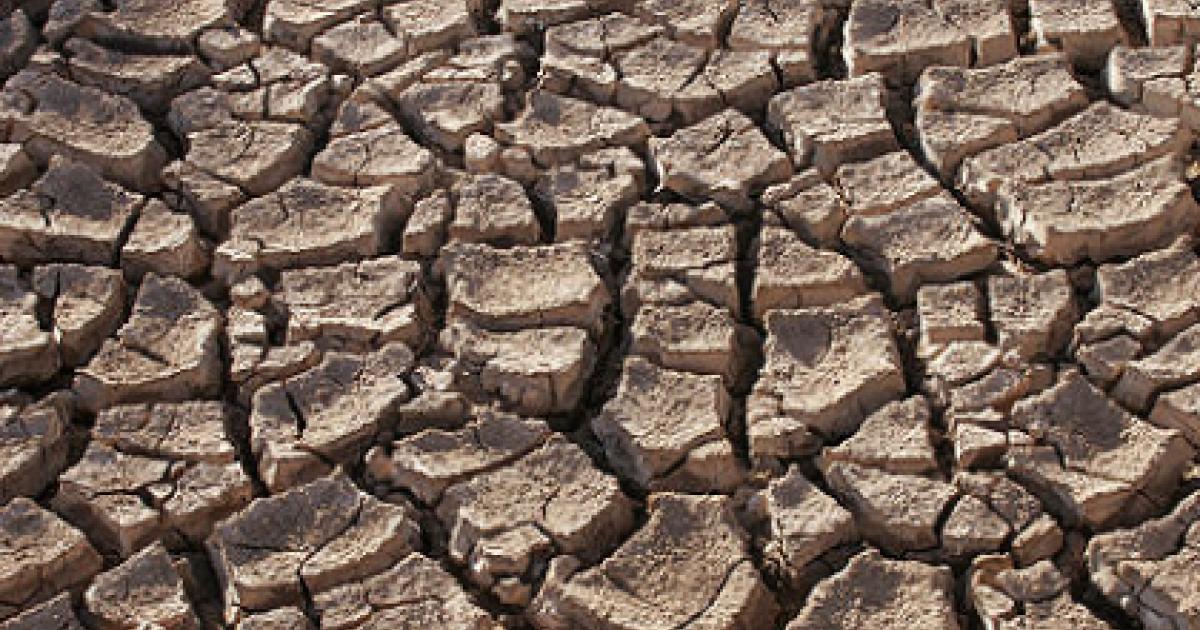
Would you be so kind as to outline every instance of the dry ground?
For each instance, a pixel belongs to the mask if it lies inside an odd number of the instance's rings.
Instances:
[[[1200,3],[1180,0],[107,0],[0,0],[0,630],[375,629],[703,630],[1200,628],[1200,262],[1193,143],[1200,126]]]

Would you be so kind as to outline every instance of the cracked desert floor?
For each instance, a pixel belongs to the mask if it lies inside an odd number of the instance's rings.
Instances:
[[[0,0],[0,630],[1200,630],[1200,0]]]

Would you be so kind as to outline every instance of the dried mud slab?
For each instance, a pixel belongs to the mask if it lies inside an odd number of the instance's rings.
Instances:
[[[437,507],[437,515],[449,532],[450,559],[467,568],[469,579],[511,605],[522,606],[529,604],[533,582],[528,573],[532,567],[561,554],[594,560],[614,546],[633,525],[632,506],[615,479],[594,468],[584,451],[557,435],[522,458],[489,471],[484,471],[446,489]]]
[[[1200,261],[1185,241],[1178,241],[1168,248],[1140,255],[1126,262],[1101,265],[1096,272],[1096,291],[1099,303],[1076,328],[1076,336],[1086,341],[1106,339],[1124,333],[1140,340],[1155,338],[1165,340],[1200,320],[1200,309],[1191,299],[1200,288]]]
[[[838,446],[825,449],[819,461],[823,477],[835,494],[841,498],[855,516],[858,529],[867,540],[894,552],[933,549],[939,545],[939,520],[957,495],[955,487],[937,477],[937,463],[932,438],[928,404],[922,397],[888,403],[868,417],[853,436]]]
[[[628,210],[642,198],[646,191],[646,169],[641,159],[631,150],[623,147],[603,149],[583,155],[574,163],[555,167],[543,175],[536,183],[536,193],[554,217],[554,237],[557,242],[573,240],[601,241],[610,238]]]
[[[830,174],[841,164],[866,159],[898,149],[899,145],[885,111],[886,87],[881,75],[874,73],[850,79],[822,81],[781,93],[771,98],[767,111],[767,121],[784,139],[795,168],[815,166],[823,173]]]
[[[360,582],[335,588],[316,595],[313,600],[322,627],[406,628],[429,627],[460,628],[474,630],[497,630],[502,627],[488,612],[476,605],[455,578],[435,561],[414,552],[385,571]]]
[[[793,231],[784,228],[764,226],[752,249],[756,264],[752,297],[755,319],[761,322],[769,311],[776,309],[790,309],[832,305],[849,301],[868,292],[862,270],[851,260],[836,252],[811,247]]]
[[[76,30],[83,36],[120,45],[164,52],[180,52],[192,50],[202,31],[210,28],[230,26],[243,17],[250,4],[241,0],[230,1],[216,0],[185,0],[178,2],[167,0],[117,0],[110,11],[91,10],[82,20]]]
[[[412,348],[421,347],[430,327],[432,312],[425,288],[423,271],[418,263],[394,257],[383,257],[331,267],[318,267],[289,270],[281,274],[270,300],[286,314],[288,343],[314,341],[324,348],[357,349],[364,350],[399,341]]]
[[[188,134],[187,162],[216,179],[234,186],[251,197],[265,195],[278,188],[294,176],[300,174],[304,161],[313,148],[314,139],[309,131],[300,125],[270,121],[228,121]],[[336,142],[331,150],[337,151]]]
[[[1133,410],[1144,411],[1149,409],[1158,393],[1193,383],[1200,379],[1200,350],[1197,345],[1200,341],[1200,325],[1194,325],[1178,333],[1155,352],[1144,357],[1131,361],[1124,366],[1121,377],[1112,393],[1114,397]]]
[[[85,164],[54,157],[42,177],[28,189],[24,189],[0,200],[0,245],[5,259],[19,264],[30,265],[47,262],[71,262],[108,265],[116,260],[123,233],[132,226],[145,202],[144,198],[102,178],[96,170]]]
[[[262,270],[279,270],[297,267],[336,263],[369,257],[381,253],[391,234],[397,231],[405,201],[390,187],[379,186],[358,189],[333,187],[302,177],[290,181],[277,191],[245,203],[232,211],[230,237],[216,248],[212,273],[230,283]]]
[[[177,401],[216,393],[220,383],[219,337],[222,326],[222,316],[215,306],[198,291],[179,279],[148,274],[143,280],[128,321],[110,338],[106,339],[92,359],[77,372],[73,387],[83,408],[94,411],[124,402]]]
[[[842,229],[842,240],[864,257],[866,267],[887,277],[890,295],[902,303],[911,303],[922,283],[951,281],[973,274],[990,266],[997,258],[997,244],[980,232],[973,217],[947,192],[942,193],[879,216],[851,216]]]
[[[988,290],[990,319],[997,335],[997,344],[1002,350],[1014,352],[1020,357],[1028,359],[1039,355],[1054,356],[1063,350],[1070,338],[1077,317],[1077,308],[1071,285],[1066,272],[1060,269],[1046,273],[988,277]]]
[[[540,598],[538,616],[547,618],[546,625],[551,628],[586,627],[599,629],[676,627],[683,628],[710,628],[762,627],[774,623],[777,607],[750,560],[747,533],[738,525],[728,498],[719,496],[695,496],[666,493],[652,497],[649,521],[603,562],[570,577]]]
[[[856,555],[843,570],[816,586],[799,615],[788,624],[787,630],[805,630],[821,628],[846,629],[865,627],[914,624],[924,628],[947,630],[959,629],[953,594],[953,577],[948,568],[930,566],[919,562],[888,560],[877,551],[869,550]]]
[[[1029,6],[1031,28],[1041,49],[1061,50],[1075,63],[1088,68],[1101,68],[1109,51],[1116,45],[1127,43],[1127,36],[1114,5],[1083,0],[1031,0]]]
[[[836,548],[856,542],[858,535],[853,515],[801,474],[798,467],[793,464],[784,475],[773,479],[765,490],[759,492],[756,498],[769,524],[767,538],[762,549],[769,570],[782,577],[794,588],[802,588],[811,578],[822,557]]]
[[[730,490],[740,481],[741,471],[725,434],[731,411],[731,400],[719,377],[694,374],[664,369],[639,358],[626,359],[617,391],[591,423],[592,429],[604,447],[608,460],[618,473],[643,488],[681,489],[688,486],[716,490]]]
[[[306,483],[328,472],[333,464],[349,464],[358,460],[392,419],[396,407],[412,396],[405,377],[413,367],[413,353],[401,343],[391,343],[365,356],[336,352],[327,353],[318,365],[296,375],[263,387],[254,394],[249,423],[251,448],[256,459],[260,476],[269,489],[277,492]]]
[[[1015,404],[1012,413],[1013,425],[1036,437],[1036,444],[1014,446],[1009,449],[1007,465],[1011,473],[1038,494],[1056,514],[1069,521],[1095,527],[1103,527],[1140,511],[1138,501],[1165,501],[1179,484],[1182,472],[1195,453],[1179,432],[1156,427],[1126,412],[1078,374],[1067,374],[1051,389]]]
[[[420,528],[404,508],[383,502],[359,491],[347,477],[337,473],[272,497],[254,500],[245,510],[221,523],[207,542],[207,548],[223,592],[226,623],[235,623],[250,613],[303,603],[306,593],[313,595],[378,574],[413,552],[420,545]]]
[[[785,154],[774,148],[754,123],[746,116],[733,110],[726,110],[695,125],[682,129],[667,139],[654,138],[649,141],[649,149],[661,186],[684,196],[702,201],[710,199],[730,209],[745,211],[752,207],[750,196],[770,185],[787,179],[791,174],[791,166]]]
[[[550,326],[572,326],[597,333],[602,330],[602,315],[610,299],[601,278],[591,264],[587,248],[580,243],[500,249],[484,245],[460,244],[446,248],[442,255],[450,304],[446,319],[469,321],[486,328],[505,330]]]
[[[75,84],[50,73],[33,70],[25,70],[8,79],[4,88],[21,106],[21,110],[5,110],[0,120],[10,126],[9,139],[23,143],[24,149],[41,164],[49,163],[55,155],[87,164],[107,178],[138,191],[153,192],[160,188],[160,171],[167,161],[167,152],[154,137],[152,126],[141,115],[135,103],[125,97],[108,94],[100,90]]]
[[[496,174],[470,175],[451,190],[453,205],[453,219],[449,223],[446,230],[450,242],[486,243],[501,247],[516,245],[537,245],[543,235],[537,214],[522,185],[515,180]]]
[[[194,612],[182,580],[175,568],[171,557],[161,545],[156,544],[135,555],[117,567],[97,576],[85,594],[85,603],[89,617],[101,628],[133,628],[143,624],[153,624],[164,628],[189,629],[198,628],[200,623]]]
[[[971,201],[985,206],[994,202],[997,195],[1003,195],[1002,189],[1008,188],[1017,193],[1033,184],[1052,181],[1093,180],[1117,176],[1166,156],[1181,155],[1190,142],[1191,134],[1177,119],[1165,119],[1119,109],[1109,104],[1100,102],[1048,130],[1015,143],[992,149],[965,160],[959,173],[959,185]]]
[[[1150,44],[1156,47],[1170,46],[1178,44],[1193,44],[1200,39],[1200,12],[1189,3],[1176,0],[1145,0],[1140,4]]]
[[[152,200],[143,208],[134,227],[121,251],[121,265],[127,276],[138,279],[150,272],[190,279],[200,278],[208,272],[211,261],[212,247],[210,242],[202,236],[194,220],[187,213],[173,212],[162,201]]]
[[[695,301],[702,301],[727,310],[735,315],[740,312],[736,276],[737,256],[735,227],[724,223],[725,216],[718,210],[713,216],[713,221],[701,221],[699,225],[684,225],[677,229],[655,229],[651,226],[636,230],[632,237],[631,268],[623,286],[621,298],[623,314],[634,315],[646,304],[684,304]],[[642,217],[631,216],[631,221],[641,221]]]
[[[71,593],[63,593],[48,602],[28,608],[16,616],[4,622],[0,622],[0,627],[4,630],[41,630],[45,628],[52,628],[56,630],[83,630],[84,628],[73,610]]]
[[[32,385],[45,380],[52,376],[60,367],[56,339],[51,332],[43,331],[37,317],[37,295],[16,266],[4,265],[0,267],[0,322],[4,327],[0,337],[0,386]]]
[[[61,476],[58,493],[51,504],[66,517],[85,526],[103,550],[125,558],[163,538],[197,545],[209,535],[215,523],[244,507],[252,497],[251,483],[238,462],[224,430],[232,412],[221,403],[191,402],[192,403],[118,406],[99,413],[92,440],[79,462]]]
[[[1188,627],[1200,622],[1200,612],[1197,608],[1197,586],[1192,576],[1196,563],[1200,558],[1200,495],[1192,494],[1183,500],[1168,514],[1161,518],[1149,520],[1134,528],[1098,535],[1088,543],[1086,558],[1091,580],[1112,603],[1150,627]]]
[[[71,404],[69,397],[59,394],[52,394],[36,402],[27,396],[11,392],[0,399],[0,462],[0,504],[5,504],[17,497],[35,497],[52,484],[56,476],[67,466],[69,445],[67,431],[70,420]]]
[[[596,344],[583,329],[566,326],[541,327],[509,332],[488,331],[469,323],[455,322],[446,327],[439,336],[439,347],[455,357],[461,369],[467,373],[466,381],[497,397],[519,413],[542,415],[567,413],[576,408],[586,393],[585,387],[596,364]]]
[[[996,210],[1003,229],[1013,242],[1035,258],[1045,263],[1068,265],[1085,260],[1103,262],[1169,245],[1178,235],[1191,232],[1197,224],[1197,206],[1189,188],[1180,176],[1180,165],[1173,156],[1165,156],[1113,178],[1085,181],[1053,181],[1043,184],[1006,186],[1001,189]]]
[[[71,77],[84,86],[99,88],[109,93],[127,97],[145,110],[156,112],[165,111],[174,97],[208,82],[212,71],[195,57],[186,55],[142,55],[125,53],[117,49],[98,46],[87,40],[73,38],[64,43],[63,48],[70,55],[67,63]]]
[[[0,554],[8,559],[0,567],[0,620],[11,618],[33,606],[50,599],[63,590],[80,588],[102,569],[102,560],[82,532],[73,528],[53,513],[45,510],[29,499],[17,498],[0,508]]]
[[[1099,618],[1090,609],[1072,600],[1069,589],[1070,583],[1067,577],[1049,561],[1043,560],[1028,566],[1016,566],[1011,557],[1000,555],[984,555],[974,560],[969,571],[969,597],[972,605],[988,627],[1003,628],[1043,628],[1058,624],[1088,630],[1104,630],[1113,626]]]
[[[765,321],[767,337],[764,353],[765,363],[748,401],[747,424],[752,459],[768,461],[787,458],[810,451],[823,441],[852,433],[868,414],[904,393],[905,384],[892,326],[880,301],[872,296],[840,305],[768,312]]]
[[[630,354],[642,356],[666,368],[721,377],[726,386],[735,387],[742,381],[751,358],[750,346],[757,343],[757,335],[753,330],[737,321],[728,310],[702,301],[692,301],[682,305],[662,304],[644,305],[639,309],[630,329]]]
[[[771,54],[765,50],[708,49],[707,45],[674,37],[671,27],[659,24],[664,13],[683,10],[682,20],[698,18],[711,9],[730,8],[730,3],[700,3],[689,13],[684,5],[663,3],[641,11],[642,18],[616,13],[592,19],[551,27],[546,34],[546,54],[543,60],[543,85],[552,91],[580,96],[600,103],[611,104],[655,122],[665,122],[675,115],[686,123],[697,122],[726,108],[750,111],[760,108],[778,87],[778,80],[770,68]],[[669,24],[678,20],[666,19]]]
[[[546,441],[550,434],[548,426],[542,420],[526,419],[509,413],[484,411],[462,428],[454,430],[429,428],[392,442],[390,454],[378,449],[367,455],[367,461],[372,477],[391,486],[405,489],[425,503],[436,504],[447,487],[525,456]]]
[[[892,81],[899,83],[913,81],[926,66],[970,66],[972,43],[967,34],[938,10],[938,5],[931,6],[920,0],[853,0],[845,26],[845,44],[842,50],[846,66],[851,76],[859,76],[874,72],[881,72]]]
[[[398,124],[389,123],[379,127],[339,137],[330,141],[328,145],[313,158],[312,178],[330,185],[352,187],[389,186],[412,200],[431,188],[439,168],[432,153],[412,140]]]
[[[649,127],[641,118],[614,108],[597,106],[585,101],[538,90],[527,94],[524,108],[511,123],[498,124],[495,131],[496,139],[504,144],[525,149],[536,164],[543,167],[550,167],[571,162],[590,152],[607,147],[640,146],[650,134]]]
[[[790,87],[811,81],[817,78],[817,49],[828,35],[830,13],[823,5],[802,0],[752,0],[741,4],[729,27],[726,44],[731,50],[768,51],[774,66],[779,70],[784,87]]]
[[[1084,86],[1074,78],[1068,59],[1059,53],[1017,58],[992,67],[971,69],[948,67],[931,67],[923,72],[917,85],[914,101],[915,120],[923,154],[944,180],[951,180],[964,158],[1045,130],[1067,116],[1085,108],[1088,102]]]

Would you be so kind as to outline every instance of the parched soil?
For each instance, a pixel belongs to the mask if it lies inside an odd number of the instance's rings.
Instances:
[[[1200,630],[1200,2],[1183,0],[0,0],[0,630]]]

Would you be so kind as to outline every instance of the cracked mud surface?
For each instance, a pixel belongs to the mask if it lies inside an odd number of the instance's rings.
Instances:
[[[1093,629],[1200,630],[1200,150],[1200,4],[1178,0],[0,0],[0,630],[285,630],[316,629],[583,630]]]

